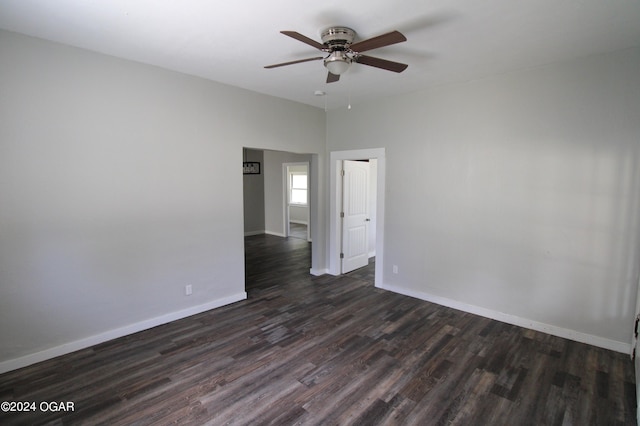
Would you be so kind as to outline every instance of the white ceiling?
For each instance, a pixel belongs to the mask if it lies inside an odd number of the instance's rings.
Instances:
[[[640,0],[354,0],[305,2],[298,0],[242,0],[238,1],[190,0],[0,0],[0,28],[55,41],[198,76],[239,87],[319,107],[325,107],[325,98],[314,96],[316,90],[326,91],[328,108],[345,107],[351,98],[351,104],[399,93],[404,93],[449,83],[472,80],[494,74],[556,62],[572,58],[640,46]],[[360,40],[398,29],[408,38],[407,42],[371,51],[366,54],[409,64],[401,75],[355,63],[338,83],[325,84],[326,72],[320,60],[274,69],[263,69],[265,65],[318,56],[318,50],[281,34],[279,30],[294,30],[320,42],[320,31],[336,24],[355,29]]]

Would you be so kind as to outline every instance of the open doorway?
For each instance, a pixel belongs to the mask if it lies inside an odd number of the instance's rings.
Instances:
[[[274,268],[277,264],[262,265],[252,264],[254,257],[247,258],[247,249],[279,245],[278,239],[283,240],[287,250],[297,248],[308,252],[308,256],[284,256],[278,267],[296,267],[292,262],[298,262],[302,269],[313,275],[319,275],[327,271],[317,268],[321,251],[311,247],[312,236],[319,231],[316,226],[318,215],[317,211],[318,201],[318,154],[300,154],[281,151],[247,148],[243,150],[243,162],[255,165],[252,170],[259,170],[258,174],[244,174],[244,203],[245,287],[249,288],[247,278],[255,268]],[[292,167],[291,172],[306,171],[306,191],[296,183],[295,197],[303,196],[306,200],[306,211],[299,221],[294,215],[294,221],[305,222],[304,238],[289,238],[290,229],[288,217],[292,215],[288,207],[290,195],[288,191],[287,165],[304,165],[304,169],[298,170]]]
[[[373,173],[375,177],[375,187],[368,213],[358,219],[361,221],[370,222],[373,213],[375,218],[375,223],[356,231],[356,244],[360,244],[361,248],[368,247],[366,241],[372,234],[374,241],[374,248],[367,255],[371,254],[375,255],[375,285],[379,287],[382,283],[384,262],[383,263],[384,221],[385,162],[385,151],[383,147],[376,149],[370,149],[346,151],[335,151],[330,153],[330,201],[329,264],[329,273],[336,275],[343,273],[343,260],[345,256],[344,237],[347,232],[343,226],[345,213],[343,209],[343,192],[344,188],[343,173],[345,161],[352,160],[375,164]]]
[[[305,222],[309,232],[313,231],[313,216],[312,211],[315,205],[313,194],[317,194],[317,184],[314,180],[312,166],[314,155],[310,154],[300,154],[282,151],[244,148],[243,153],[244,161],[253,164],[258,162],[259,166],[255,166],[256,174],[243,174],[244,182],[243,187],[245,236],[261,234],[268,234],[283,237],[288,237],[289,198],[287,187],[287,165],[304,166],[298,170],[292,167],[292,171],[306,171],[306,189],[300,188],[296,195],[302,194],[307,200],[298,222]],[[295,220],[300,212],[293,214]]]
[[[283,163],[283,169],[285,188],[285,205],[283,210],[286,235],[287,237],[303,239],[310,242],[310,229],[309,225],[310,219],[309,174],[309,162],[301,162],[299,163]]]

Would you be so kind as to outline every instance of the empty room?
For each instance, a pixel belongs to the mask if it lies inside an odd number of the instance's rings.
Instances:
[[[640,4],[637,0],[515,1],[433,0],[218,2],[155,0],[0,0],[0,424],[149,424],[574,425],[637,424],[637,357],[640,267]]]

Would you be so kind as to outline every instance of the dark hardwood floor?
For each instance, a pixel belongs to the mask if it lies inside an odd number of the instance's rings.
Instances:
[[[0,376],[0,401],[73,401],[75,412],[0,413],[0,424],[104,424],[108,425],[185,424],[262,424],[285,425],[293,424],[538,425],[635,425],[635,388],[632,362],[628,356],[498,322],[372,287],[373,266],[339,277],[310,277],[310,245],[305,240],[261,235],[246,238],[247,300],[115,340]]]
[[[290,222],[289,227],[289,237],[298,238],[306,240],[307,238],[307,225],[303,224],[296,223]]]

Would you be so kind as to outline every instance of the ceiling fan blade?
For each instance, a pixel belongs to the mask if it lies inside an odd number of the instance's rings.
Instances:
[[[358,63],[371,66],[399,73],[405,70],[409,65],[378,58],[364,55],[358,55],[355,60]]]
[[[319,60],[323,59],[323,57],[313,57],[315,58],[310,58],[298,60],[270,65],[263,67],[269,69],[278,67],[290,65],[300,63],[312,61]]]
[[[297,40],[307,44],[317,49],[322,50],[326,47],[322,44],[297,32],[293,31],[279,31],[283,34],[293,38]]]
[[[340,75],[333,74],[330,72],[328,72],[326,83],[331,83],[339,81],[340,77]]]
[[[350,45],[350,49],[356,52],[362,52],[398,43],[403,42],[407,40],[405,36],[401,33],[397,31],[393,31],[376,37],[354,43]]]

